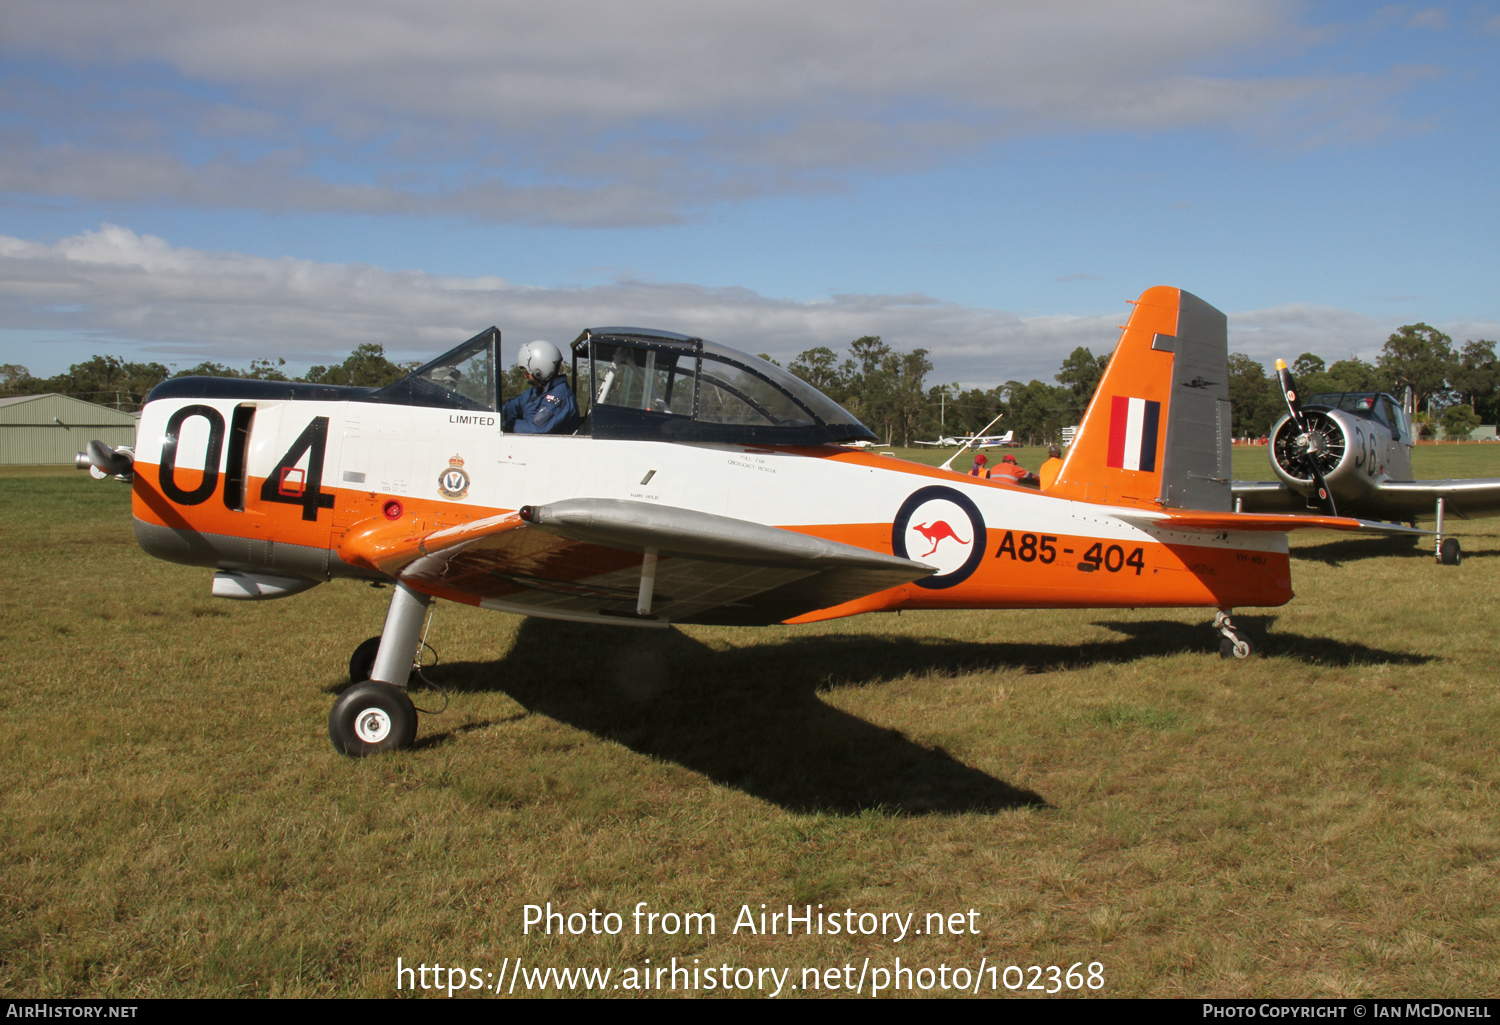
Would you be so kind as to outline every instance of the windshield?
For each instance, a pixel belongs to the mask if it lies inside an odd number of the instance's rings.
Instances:
[[[406,377],[371,395],[371,400],[450,408],[494,411],[497,407],[497,394],[495,373],[499,331],[491,328],[423,366]]]
[[[1318,405],[1338,409],[1361,416],[1378,419],[1394,426],[1394,418],[1390,416],[1389,407],[1394,405],[1394,400],[1383,394],[1370,392],[1322,393],[1310,395],[1306,401],[1306,405]]]

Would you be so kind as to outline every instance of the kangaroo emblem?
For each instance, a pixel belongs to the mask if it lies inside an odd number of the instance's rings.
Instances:
[[[962,545],[969,545],[970,541],[965,541],[958,537],[947,522],[939,519],[931,524],[918,525],[912,528],[922,535],[932,544],[932,548],[920,558],[925,558],[936,552],[941,540],[951,538],[957,541]]]

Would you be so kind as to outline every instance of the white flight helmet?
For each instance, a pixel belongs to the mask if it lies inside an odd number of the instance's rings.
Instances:
[[[528,377],[540,384],[548,383],[561,372],[563,357],[559,349],[550,342],[543,340],[535,340],[521,346],[518,356],[517,362],[525,371]]]

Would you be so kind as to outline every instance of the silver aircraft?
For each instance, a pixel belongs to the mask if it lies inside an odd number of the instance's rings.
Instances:
[[[1413,480],[1411,454],[1414,438],[1409,415],[1390,394],[1370,392],[1319,393],[1299,398],[1293,378],[1284,361],[1277,360],[1277,373],[1289,412],[1272,427],[1268,449],[1276,481],[1232,481],[1236,512],[1304,512],[1413,523],[1430,515],[1435,517],[1435,556],[1444,565],[1458,565],[1463,555],[1457,538],[1443,536],[1446,516],[1469,518],[1500,514],[1500,478]]]
[[[928,441],[916,440],[915,444],[925,446],[952,447],[973,447],[977,448],[998,447],[1007,447],[1017,443],[1013,443],[1014,430],[1001,435],[990,435],[940,436],[936,441]]]

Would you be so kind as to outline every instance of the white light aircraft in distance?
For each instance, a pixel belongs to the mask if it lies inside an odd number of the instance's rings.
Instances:
[[[1371,392],[1320,393],[1300,397],[1290,369],[1278,358],[1277,373],[1288,411],[1271,429],[1268,450],[1276,481],[1233,481],[1236,508],[1248,512],[1316,512],[1329,515],[1350,514],[1373,519],[1415,522],[1431,514],[1435,519],[1434,555],[1441,564],[1458,565],[1462,557],[1459,539],[1443,536],[1446,516],[1483,517],[1500,513],[1500,479],[1413,480],[1411,454],[1415,440],[1410,419],[1403,406],[1388,394]]]
[[[1403,533],[1407,528],[1330,516],[1235,514],[1231,508],[1226,326],[1223,314],[1187,292],[1160,286],[1141,295],[1054,486],[1047,493],[845,447],[875,436],[835,402],[771,363],[695,337],[631,328],[587,329],[572,345],[572,372],[586,419],[572,435],[516,435],[501,432],[499,331],[491,328],[384,389],[214,378],[169,379],[148,396],[133,456],[93,441],[86,461],[103,473],[133,473],[133,516],[139,545],[161,559],[214,569],[213,594],[236,599],[278,599],[340,577],[394,584],[383,631],[353,652],[349,687],[336,699],[327,724],[335,748],[355,757],[412,745],[418,718],[406,691],[428,604],[437,597],[502,612],[624,627],[664,628],[677,624],[803,624],[869,612],[962,608],[1201,607],[1214,610],[1223,656],[1246,656],[1251,641],[1229,618],[1236,606],[1280,606],[1293,597],[1286,531],[1309,527]]]
[[[916,444],[926,446],[984,448],[1010,446],[1014,444],[1013,439],[1014,431],[1008,431],[1004,435],[958,436],[940,436],[936,441],[926,441],[916,440]]]

